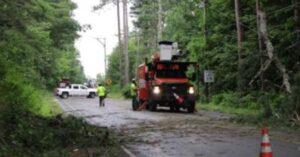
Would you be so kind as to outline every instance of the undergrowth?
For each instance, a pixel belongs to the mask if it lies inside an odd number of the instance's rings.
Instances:
[[[111,98],[122,99],[124,98],[122,92],[122,87],[121,89],[120,85],[110,85],[112,86],[108,86],[107,89],[109,92],[108,97]]]
[[[55,102],[52,95],[46,91],[35,87],[29,84],[19,83],[22,81],[4,81],[0,81],[0,157],[69,157],[77,151],[85,152],[77,156],[83,157],[91,155],[85,150],[94,149],[93,156],[117,156],[120,150],[118,137],[114,133],[114,132],[106,128],[99,128],[88,124],[81,119],[73,117],[63,117],[60,115],[61,111]]]
[[[281,127],[286,127],[297,130],[300,129],[300,125],[299,122],[293,120],[292,111],[293,105],[290,98],[286,94],[278,93],[264,93],[260,92],[250,93],[246,95],[242,95],[238,93],[232,92],[225,92],[212,97],[209,103],[204,102],[200,102],[197,106],[198,109],[202,109],[206,110],[223,112],[235,115],[231,120],[236,122],[245,123],[249,123],[254,124],[260,126],[271,126],[280,128]]]

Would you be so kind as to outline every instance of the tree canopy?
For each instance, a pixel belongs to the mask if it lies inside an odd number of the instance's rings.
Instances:
[[[206,69],[214,70],[216,78],[215,82],[209,86],[213,94],[217,94],[229,91],[238,91],[242,96],[255,92],[261,92],[271,94],[279,93],[286,95],[287,101],[291,100],[293,105],[282,106],[282,108],[289,108],[292,114],[293,110],[297,110],[299,115],[299,97],[296,92],[299,87],[298,85],[300,72],[300,66],[299,62],[300,58],[299,47],[300,45],[299,2],[295,0],[286,1],[280,0],[270,1],[260,0],[240,1],[240,21],[238,22],[241,26],[242,41],[240,51],[238,48],[238,35],[236,23],[236,10],[235,1],[217,0],[170,0],[160,1],[132,0],[131,14],[135,17],[134,26],[134,32],[131,32],[131,41],[133,41],[137,48],[130,51],[138,51],[139,57],[138,62],[142,62],[144,57],[149,56],[157,50],[158,41],[160,29],[162,29],[162,39],[178,42],[180,48],[186,50],[187,54],[186,57],[191,60],[199,61],[201,68],[201,74]],[[130,53],[131,57],[131,63],[136,65],[136,53]],[[113,69],[115,62],[110,62],[109,74],[118,69]],[[116,48],[110,59],[116,58]],[[132,76],[137,69],[132,69]],[[288,85],[291,85],[291,91],[288,90]],[[162,22],[162,28],[160,28],[160,19]],[[112,76],[115,80],[118,76]],[[267,25],[264,32],[264,25]]]

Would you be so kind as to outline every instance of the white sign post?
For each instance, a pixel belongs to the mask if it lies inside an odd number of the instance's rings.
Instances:
[[[210,83],[214,82],[214,71],[212,70],[204,70],[204,82],[206,83]]]
[[[214,81],[214,71],[212,70],[204,70],[204,77],[205,89],[205,93],[207,101],[208,103],[209,101],[209,83],[213,83]]]

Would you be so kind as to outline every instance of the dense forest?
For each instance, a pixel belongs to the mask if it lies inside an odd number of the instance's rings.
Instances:
[[[131,14],[134,18],[134,31],[130,33],[129,51],[130,65],[130,78],[134,77],[137,65],[143,62],[145,56],[149,58],[157,49],[158,41],[163,40],[167,40],[176,41],[185,53],[186,59],[200,62],[201,74],[206,69],[214,70],[215,76],[215,82],[210,85],[211,97],[212,103],[219,104],[226,102],[233,108],[251,108],[263,110],[262,117],[273,118],[277,120],[289,121],[293,125],[300,122],[300,101],[299,92],[300,88],[299,84],[300,80],[300,22],[299,17],[300,5],[298,0],[277,0],[273,1],[259,0],[240,1],[215,0],[156,0],[152,1],[142,0],[132,0]],[[108,72],[108,77],[114,80],[120,80],[121,75],[115,71],[119,71],[120,50],[117,46],[110,57]],[[203,95],[204,89],[204,83],[200,82],[202,88],[200,92],[202,101],[206,99]]]

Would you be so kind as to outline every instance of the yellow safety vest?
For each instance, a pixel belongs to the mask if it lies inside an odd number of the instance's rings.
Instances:
[[[105,96],[106,92],[106,90],[104,86],[100,86],[97,88],[97,92],[98,96],[103,97],[101,96]]]
[[[137,88],[135,84],[133,83],[131,83],[130,88],[130,95],[132,96],[136,96],[136,90]]]

